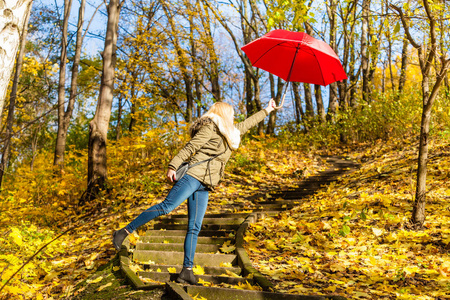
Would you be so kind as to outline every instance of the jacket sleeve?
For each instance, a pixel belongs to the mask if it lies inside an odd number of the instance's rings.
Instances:
[[[195,135],[178,153],[174,158],[170,161],[169,166],[170,169],[177,170],[181,163],[188,160],[191,156],[195,154],[203,145],[209,141],[213,133],[213,123],[209,123],[201,127]]]
[[[239,130],[241,135],[245,134],[249,129],[256,125],[263,120],[268,115],[267,110],[263,109],[258,112],[241,122],[237,124],[236,123],[236,128]]]

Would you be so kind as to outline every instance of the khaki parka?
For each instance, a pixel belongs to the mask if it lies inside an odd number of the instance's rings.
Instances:
[[[198,162],[206,160],[220,154],[222,154],[208,162],[204,162],[189,169],[187,174],[197,179],[206,186],[211,189],[218,184],[224,174],[225,166],[231,155],[232,149],[229,147],[225,138],[220,132],[216,124],[212,120],[209,122],[204,122],[192,138],[178,153],[169,163],[169,169],[177,170],[183,161],[189,161],[191,166]],[[240,123],[234,125],[239,131],[241,136],[247,132],[251,128],[259,123],[268,115],[267,111],[263,109]]]

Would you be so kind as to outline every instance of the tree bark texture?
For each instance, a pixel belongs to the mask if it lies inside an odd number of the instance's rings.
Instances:
[[[101,83],[99,97],[95,114],[93,119],[89,125],[88,165],[88,187],[84,199],[90,199],[96,196],[99,191],[104,188],[107,177],[107,157],[106,153],[107,139],[107,133],[111,112],[113,97],[116,57],[116,49],[120,11],[122,4],[119,0],[110,0],[107,10],[108,14],[107,27],[103,55],[103,65]]]
[[[25,19],[23,23],[22,33],[20,41],[20,50],[17,56],[15,69],[13,83],[11,90],[9,104],[5,136],[6,136],[6,140],[4,143],[0,169],[0,191],[2,185],[4,174],[8,167],[11,150],[11,140],[13,132],[14,118],[15,109],[20,75],[23,63],[23,59],[25,52],[26,41],[28,22],[31,10],[28,10]]]
[[[299,91],[299,83],[297,82],[292,82],[293,93],[294,95],[295,110],[296,124],[299,125],[301,124],[301,120],[303,119],[303,115],[304,115],[302,107],[301,98]]]
[[[211,25],[211,19],[207,8],[203,3],[203,15],[201,18],[204,31],[202,35],[205,40],[204,44],[207,50],[209,58],[208,60],[210,68],[209,68],[208,72],[211,85],[211,93],[214,97],[214,101],[221,101],[222,97],[221,95],[220,82],[220,63],[219,58],[216,52],[214,41],[212,34]],[[200,7],[198,4],[199,9],[200,11]]]
[[[362,83],[362,96],[364,101],[367,102],[369,101],[369,66],[368,43],[367,39],[368,35],[369,15],[370,0],[363,0],[362,5],[362,18],[361,41],[361,57]]]
[[[71,72],[71,79],[69,97],[67,108],[64,112],[64,102],[65,96],[64,88],[62,88],[61,93],[62,98],[58,108],[58,130],[55,150],[54,165],[58,165],[62,170],[64,162],[64,156],[66,145],[67,135],[75,104],[75,99],[77,95],[77,84],[83,39],[83,30],[84,16],[86,0],[81,0],[79,9],[77,27],[75,50],[75,54]],[[67,46],[67,27],[64,31],[65,38],[62,39],[66,41],[66,48]],[[67,49],[64,49],[65,55],[67,58]],[[67,14],[67,19],[70,17]],[[60,99],[58,95],[58,102]],[[69,5],[69,11],[71,6]]]
[[[284,84],[281,78],[278,77],[277,80],[276,89],[276,93],[274,90],[272,94],[273,95],[272,97],[275,101],[278,107],[282,96]],[[267,134],[274,134],[276,125],[276,120],[277,114],[276,116],[276,111],[274,111],[270,113],[266,131]],[[272,84],[274,85],[274,80],[272,80]],[[263,122],[258,123],[262,125]],[[274,88],[275,86],[271,87]],[[261,108],[262,107],[258,108],[261,109]]]
[[[314,110],[312,96],[311,85],[308,83],[304,83],[303,85],[304,89],[305,103],[305,113],[309,121],[313,120],[314,116]]]
[[[8,87],[14,67],[17,53],[23,32],[24,25],[28,25],[28,15],[32,6],[32,0],[0,0],[0,129],[2,126],[2,115],[5,103]]]
[[[406,35],[403,39],[402,51],[401,58],[401,66],[399,79],[398,86],[398,93],[399,95],[403,92],[404,86],[406,82],[406,72],[408,61],[408,57],[407,53],[408,49],[408,45],[409,45]]]
[[[64,0],[64,11],[62,31],[61,46],[59,69],[58,97],[58,126],[56,143],[54,155],[54,165],[56,165],[63,169],[66,136],[67,134],[68,125],[65,121],[65,95],[66,73],[67,50],[68,44],[68,26],[72,2],[71,0]]]
[[[315,97],[317,108],[317,113],[319,117],[320,122],[325,122],[326,120],[326,115],[324,106],[323,101],[321,87],[320,85],[314,85],[314,89]]]

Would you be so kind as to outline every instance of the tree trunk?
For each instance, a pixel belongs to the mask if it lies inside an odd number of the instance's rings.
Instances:
[[[259,77],[253,76],[252,75],[252,79],[254,91],[254,104],[256,108],[256,111],[258,111],[262,109],[262,107],[260,99],[260,94],[261,92],[259,84]],[[258,122],[258,128],[257,128],[259,136],[260,134],[261,136],[264,132],[264,122],[260,122],[259,124]]]
[[[194,38],[194,31],[195,25],[193,19],[193,15],[190,15],[189,19],[190,27],[190,33],[189,37],[191,50],[191,60],[193,72],[195,95],[195,103],[197,104],[196,111],[197,117],[198,119],[201,115],[202,99],[201,92],[200,71],[198,60],[199,58],[197,52],[197,44]],[[200,9],[200,4],[197,0],[197,8]]]
[[[368,49],[367,44],[368,44],[367,40],[368,32],[369,18],[370,0],[362,0],[362,18],[361,41],[361,58],[362,82],[362,97],[365,102],[369,102],[369,60]]]
[[[353,45],[355,45],[355,36],[354,32],[356,27],[354,24],[357,22],[352,22],[354,23],[351,30],[349,44],[350,42],[349,64],[348,74],[350,74],[349,79],[349,86],[350,84],[349,91],[348,102],[349,106],[353,108],[357,106],[356,97],[356,87],[359,75],[359,71],[355,74],[356,57],[355,48]],[[354,8],[352,14],[352,19],[355,20],[356,18],[356,8]],[[361,68],[358,69],[361,70]]]
[[[294,93],[295,108],[296,124],[299,125],[301,124],[301,120],[305,117],[302,116],[304,115],[302,107],[301,98],[299,91],[299,83],[297,82],[292,82],[293,93]]]
[[[327,119],[331,121],[334,121],[338,106],[338,94],[337,83],[334,82],[329,85],[329,103]],[[336,52],[336,27],[335,25],[336,5],[334,0],[330,0],[330,4],[327,7],[327,11],[330,22],[330,41],[329,43],[331,48]]]
[[[0,173],[0,190],[1,190],[4,174],[8,167],[11,149],[11,140],[13,132],[15,106],[17,95],[19,81],[21,70],[23,63],[23,59],[25,51],[26,41],[27,34],[28,22],[31,10],[27,10],[21,33],[20,44],[20,50],[17,56],[14,75],[12,88],[11,89],[8,112],[5,135],[6,139],[4,143],[3,152],[1,160]]]
[[[326,118],[328,121],[333,122],[335,121],[335,117],[337,110],[338,105],[337,100],[337,88],[335,84],[330,84],[329,87],[329,104],[327,113]]]
[[[342,21],[342,25],[344,37],[343,60],[343,64],[344,70],[347,70],[347,74],[349,74],[349,79],[344,80],[339,84],[339,88],[340,100],[345,107],[351,107],[354,101],[355,100],[351,98],[354,97],[354,92],[352,95],[352,78],[354,75],[354,67],[355,63],[354,56],[354,46],[356,22],[355,23],[356,15],[357,2],[358,1],[355,0],[348,2],[348,6],[343,11],[341,7],[340,14],[344,16]]]
[[[398,86],[398,93],[399,95],[403,92],[404,86],[406,82],[406,72],[408,61],[408,54],[407,56],[408,50],[408,45],[409,45],[407,37],[406,36],[403,38],[403,42],[401,58],[401,65],[399,81]]]
[[[390,76],[391,86],[391,91],[393,92],[396,90],[394,78],[393,74],[392,63],[392,39],[389,33],[388,34],[388,64]]]
[[[270,113],[266,131],[267,134],[274,134],[276,125],[276,119],[277,115],[276,114],[276,110],[275,110]],[[275,101],[277,105],[278,106],[280,102],[283,90],[284,84],[281,78],[278,77],[277,84],[277,89],[275,94],[274,92],[272,97]],[[263,123],[262,121],[260,124]]]
[[[130,115],[130,122],[128,128],[128,129],[130,133],[134,131],[136,125],[137,119],[136,120],[137,106],[137,100],[135,95],[136,93],[136,70],[134,70],[130,73],[132,74],[130,92],[130,100],[131,104]]]
[[[0,129],[2,126],[2,115],[5,103],[8,87],[15,64],[15,60],[20,42],[23,34],[23,30],[28,24],[28,16],[32,6],[32,0],[22,0],[16,1],[0,0],[0,41],[2,41],[0,45]]]
[[[118,112],[116,128],[116,139],[117,141],[121,138],[122,134],[122,128],[121,130],[122,122],[122,114],[123,108],[122,99],[123,98],[119,97],[118,102]]]
[[[63,56],[65,57],[64,61],[60,65],[64,70],[64,78],[62,78],[60,73],[60,81],[62,80],[64,84],[62,88],[58,87],[58,101],[59,105],[58,110],[58,129],[55,150],[54,165],[58,165],[63,170],[64,159],[64,155],[68,130],[74,107],[76,95],[77,95],[77,82],[79,70],[79,66],[81,55],[81,51],[83,40],[83,36],[82,32],[84,19],[85,4],[86,0],[82,0],[80,4],[78,19],[76,41],[75,54],[72,69],[71,85],[70,87],[69,102],[66,110],[64,113],[64,107],[65,93],[64,89],[65,83],[65,62],[67,58],[67,25],[64,19],[63,40],[63,44],[61,55],[61,61]],[[65,7],[66,18],[69,18],[71,4],[71,0],[67,2],[68,8],[68,12]]]
[[[254,102],[253,97],[252,79],[249,70],[245,69],[244,72],[245,76],[244,81],[244,85],[245,101],[246,107],[247,117],[251,116],[252,114],[256,112],[256,106]]]
[[[106,153],[107,139],[107,134],[111,112],[113,97],[116,57],[116,49],[118,30],[118,25],[120,14],[120,10],[123,3],[119,0],[110,0],[109,4],[107,8],[108,16],[104,50],[102,55],[103,59],[103,65],[100,90],[96,111],[93,119],[89,125],[88,169],[88,185],[87,190],[81,204],[86,200],[91,199],[96,196],[101,189],[104,189],[107,177],[107,157]]]
[[[303,85],[304,89],[305,103],[305,112],[307,119],[308,117],[308,122],[312,121],[314,117],[314,110],[312,97],[311,86],[309,83],[304,83]]]
[[[201,17],[203,27],[205,31],[204,34],[204,38],[206,39],[205,44],[209,57],[208,64],[209,62],[210,68],[209,72],[209,77],[211,85],[211,93],[214,97],[214,101],[221,101],[222,97],[221,98],[221,93],[219,79],[219,68],[220,64],[218,56],[215,49],[215,44],[212,35],[211,25],[211,21],[209,13],[207,7],[203,5],[204,16]]]
[[[316,85],[314,86],[315,92],[315,98],[317,107],[317,111],[319,118],[320,122],[325,122],[326,120],[326,115],[324,106],[323,101],[321,87],[320,85]]]
[[[56,143],[54,157],[54,165],[57,165],[62,171],[63,167],[66,136],[66,124],[64,119],[65,109],[65,90],[66,68],[68,41],[67,34],[68,36],[68,26],[71,9],[72,1],[70,0],[64,0],[64,13],[62,30],[61,47],[59,67],[58,99],[58,127]]]

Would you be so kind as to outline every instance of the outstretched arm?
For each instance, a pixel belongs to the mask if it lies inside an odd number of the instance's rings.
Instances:
[[[239,130],[241,135],[245,133],[251,128],[259,123],[275,109],[276,105],[275,100],[271,99],[268,104],[268,106],[264,109],[256,113],[242,122],[236,124],[236,128]]]

